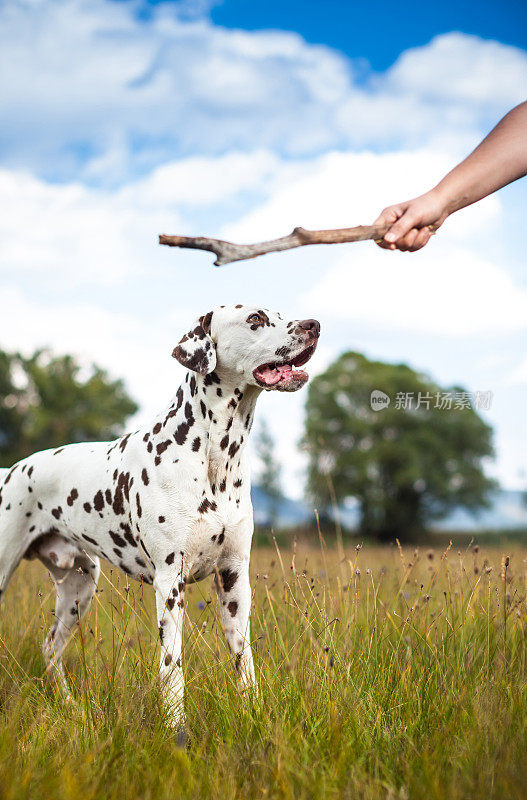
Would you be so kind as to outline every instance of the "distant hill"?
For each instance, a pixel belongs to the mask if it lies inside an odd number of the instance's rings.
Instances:
[[[524,499],[524,492],[501,489],[493,493],[490,507],[475,514],[471,514],[463,509],[456,509],[444,519],[434,524],[432,528],[442,531],[464,531],[518,529],[527,528],[527,504]],[[314,508],[305,502],[284,498],[278,505],[278,527],[287,529],[313,523],[315,519]],[[256,525],[265,526],[269,524],[269,513],[271,502],[264,490],[259,485],[254,485],[251,490]],[[344,529],[353,530],[358,526],[358,507],[356,503],[351,502],[338,508],[339,523]]]
[[[435,524],[435,529],[444,530],[471,531],[481,529],[489,530],[527,528],[527,504],[524,499],[525,493],[518,491],[500,489],[493,494],[491,506],[487,509],[480,511],[477,515],[473,515],[462,509],[456,509],[445,519]]]
[[[302,502],[293,500],[288,498],[283,498],[279,503],[277,509],[278,522],[277,527],[282,528],[298,527],[306,524],[310,524],[314,519],[314,511]],[[251,495],[254,511],[254,519],[256,525],[265,526],[269,525],[270,511],[272,505],[275,501],[270,499],[267,493],[260,486],[252,484]]]

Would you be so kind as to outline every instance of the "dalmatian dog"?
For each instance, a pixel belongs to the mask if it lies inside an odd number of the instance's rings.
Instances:
[[[181,655],[185,586],[213,574],[225,636],[233,652],[241,689],[256,687],[250,640],[249,618],[251,598],[249,566],[253,521],[246,447],[258,396],[264,390],[297,391],[309,378],[301,368],[311,357],[317,345],[321,327],[315,319],[284,321],[280,314],[245,305],[222,306],[201,316],[173,350],[173,355],[188,371],[172,402],[151,424],[112,442],[73,444],[37,453],[0,472],[0,597],[22,558],[38,557],[52,574],[57,592],[54,623],[42,647],[49,672],[67,690],[61,659],[72,629],[89,607],[97,586],[101,556],[131,577],[154,586],[161,645],[160,673],[170,720],[177,730],[184,733],[183,678]]]

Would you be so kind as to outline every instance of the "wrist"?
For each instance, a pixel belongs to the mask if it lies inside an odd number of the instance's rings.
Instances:
[[[456,196],[455,191],[444,180],[439,183],[428,193],[430,198],[437,210],[438,218],[442,221],[456,209]]]
[[[462,185],[458,185],[454,175],[450,174],[442,179],[432,191],[440,209],[442,221],[455,212],[463,208],[470,203],[470,201]]]

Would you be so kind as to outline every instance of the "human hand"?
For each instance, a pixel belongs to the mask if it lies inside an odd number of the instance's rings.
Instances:
[[[385,208],[373,224],[378,225],[390,225],[389,229],[382,240],[375,242],[383,249],[406,251],[416,251],[425,246],[447,217],[449,213],[446,202],[436,190],[433,190],[414,199]]]

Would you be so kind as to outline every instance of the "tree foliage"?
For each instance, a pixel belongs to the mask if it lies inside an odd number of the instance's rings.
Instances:
[[[0,466],[8,466],[35,451],[74,442],[108,440],[119,437],[126,419],[137,410],[137,405],[127,394],[122,380],[111,380],[104,370],[94,365],[86,371],[71,355],[53,356],[48,351],[38,350],[29,358],[0,351]]]
[[[339,502],[354,497],[359,501],[361,533],[385,539],[406,538],[421,530],[432,520],[441,518],[457,505],[473,511],[487,504],[487,494],[494,484],[483,472],[484,460],[493,455],[491,429],[471,407],[436,408],[438,393],[466,394],[462,388],[443,389],[424,375],[417,373],[407,366],[370,361],[359,353],[346,352],[310,384],[308,396],[304,443],[309,454],[308,489],[314,500],[328,508],[335,496]],[[372,390],[380,390],[390,397],[390,405],[379,410],[372,410],[370,400]],[[398,408],[395,400],[398,393],[413,393],[412,408]],[[431,396],[433,402],[416,407],[420,392],[422,397]]]

